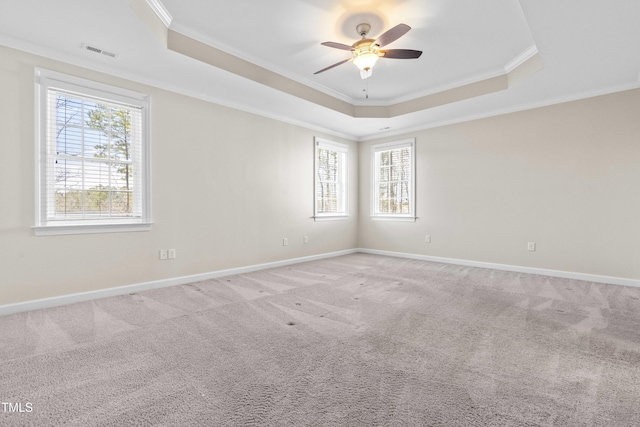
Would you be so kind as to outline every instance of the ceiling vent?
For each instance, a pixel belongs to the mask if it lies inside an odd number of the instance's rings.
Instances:
[[[119,54],[117,54],[110,52],[104,50],[90,45],[84,44],[83,43],[82,48],[95,53],[96,53],[108,56],[113,58],[117,58]]]

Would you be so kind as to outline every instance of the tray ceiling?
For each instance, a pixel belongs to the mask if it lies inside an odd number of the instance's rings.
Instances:
[[[9,46],[259,114],[354,139],[365,139],[631,88],[638,87],[640,35],[640,2],[626,1],[614,3],[598,0],[494,0],[488,3],[475,0],[408,0],[386,1],[343,0],[280,0],[273,2],[225,0],[112,0],[108,2],[77,0],[40,1],[6,0],[0,1],[0,44]],[[351,62],[314,76],[315,71],[349,57],[349,52],[321,46],[320,42],[333,41],[350,45],[359,38],[354,28],[361,22],[370,23],[373,38],[401,22],[413,28],[387,48],[423,50],[421,58],[405,60],[379,59],[370,78],[363,80]],[[83,49],[88,44],[118,55],[114,58]]]

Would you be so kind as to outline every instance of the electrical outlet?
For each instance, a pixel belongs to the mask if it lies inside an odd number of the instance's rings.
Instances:
[[[309,243],[309,239],[308,236],[303,236],[303,242],[304,244],[308,244]]]
[[[282,242],[283,246],[288,246],[288,238],[283,238]]]
[[[528,251],[534,251],[536,250],[536,246],[535,242],[528,242],[527,247]]]
[[[175,259],[176,257],[176,249],[168,249],[168,259]]]
[[[431,243],[431,237],[430,235],[426,235],[425,238],[425,242],[427,243]]]
[[[162,260],[167,260],[168,258],[168,251],[165,249],[163,249],[159,251],[159,259]]]

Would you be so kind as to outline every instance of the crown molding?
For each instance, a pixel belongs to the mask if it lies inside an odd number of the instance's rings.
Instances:
[[[59,62],[128,81],[153,87],[163,90],[244,112],[260,116],[307,129],[350,140],[357,141],[357,136],[336,131],[332,129],[293,119],[287,116],[261,110],[220,98],[204,95],[200,92],[187,90],[181,87],[169,84],[164,81],[151,78],[139,74],[123,72],[117,68],[104,65],[83,57],[71,55],[20,40],[0,35],[0,47],[5,47]],[[58,67],[47,64],[45,68],[55,71],[66,72]]]
[[[173,20],[172,16],[164,5],[160,0],[146,0],[146,2],[153,11],[163,23],[167,28],[169,28]]]
[[[504,72],[509,73],[513,71],[528,60],[535,56],[538,52],[537,45],[533,44],[526,49],[510,61],[504,66]]]
[[[501,108],[477,114],[469,114],[460,116],[450,120],[444,120],[432,122],[426,125],[399,129],[401,130],[382,132],[360,137],[356,140],[359,142],[365,142],[377,140],[381,138],[395,136],[412,134],[420,131],[477,120],[540,108],[602,96],[632,90],[640,89],[640,78],[637,82],[633,82],[626,84],[614,86],[607,88],[590,91],[579,92],[538,102],[523,103],[506,108]]]
[[[264,60],[240,51],[218,41],[210,38],[199,32],[178,23],[173,23],[171,27],[172,31],[188,37],[227,54],[235,57],[274,73],[278,74],[291,80],[319,91],[342,101],[352,104],[354,103],[354,99],[341,93],[309,79],[301,78],[287,70],[274,66],[270,63]]]

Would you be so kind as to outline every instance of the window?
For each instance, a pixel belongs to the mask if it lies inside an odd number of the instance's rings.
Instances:
[[[316,220],[321,219],[344,219],[348,216],[347,203],[347,169],[348,149],[347,145],[324,140],[316,138],[315,143],[315,196],[314,203]]]
[[[411,139],[391,143],[372,145],[373,189],[372,187],[372,215],[373,219],[415,220],[415,139]]]
[[[39,89],[38,112],[39,116],[38,159],[38,198],[35,231],[37,235],[149,230],[150,226],[148,148],[148,98],[144,95],[44,70],[37,70],[37,82]]]

